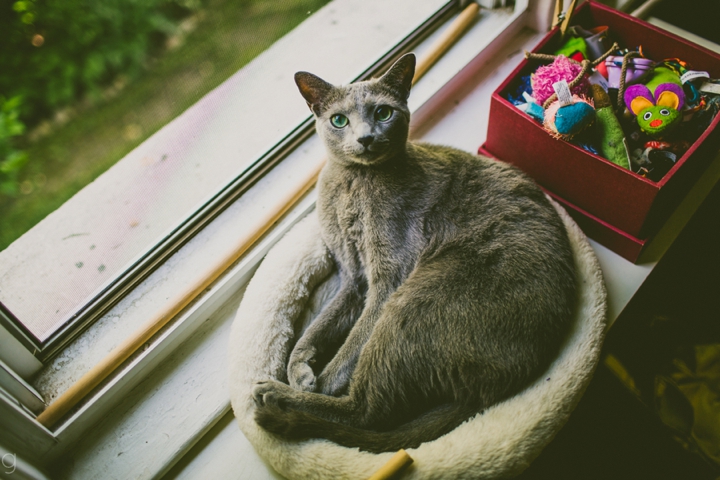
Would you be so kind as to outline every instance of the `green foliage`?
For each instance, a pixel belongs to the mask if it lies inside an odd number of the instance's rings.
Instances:
[[[150,74],[143,74],[110,101],[100,102],[91,108],[84,108],[66,124],[59,124],[45,135],[31,141],[25,136],[20,137],[15,145],[27,151],[29,159],[18,178],[20,194],[13,197],[0,194],[0,252],[133,149],[142,141],[180,114],[316,10],[330,0],[287,0],[276,2],[265,0],[176,0],[169,3],[165,0],[163,10],[166,17],[174,25],[188,12],[203,8],[197,17],[196,30],[183,32],[188,36],[178,46],[155,56]],[[0,28],[10,24],[14,30],[20,22],[17,12],[0,1]],[[11,43],[9,38],[18,32],[0,29],[0,52],[8,52],[7,41],[21,49],[20,43]],[[42,47],[33,47],[31,42],[36,30],[24,34],[23,45],[35,53],[53,43],[46,38]],[[138,124],[143,135],[138,138],[130,138],[122,134],[129,123]],[[20,80],[10,81],[2,75],[10,75],[0,63],[0,76],[13,88],[21,84]],[[22,2],[34,8],[43,4],[38,0]],[[20,117],[29,128],[33,126],[24,115]],[[23,97],[22,110],[27,111],[28,101]],[[112,4],[118,0],[99,0]],[[100,8],[89,3],[87,8]],[[72,58],[73,65],[81,64]],[[188,77],[194,78],[189,86]],[[174,4],[176,11],[169,11]]]
[[[59,108],[69,104],[86,95],[96,95],[121,72],[130,77],[139,73],[149,56],[162,45],[166,37],[174,31],[179,20],[199,7],[199,0],[65,0],[61,1],[41,0],[21,0],[13,2],[2,2],[0,9],[0,31],[4,32],[0,47],[0,93],[13,97],[20,95],[23,99],[21,118],[30,126]]]
[[[21,99],[18,95],[7,100],[0,96],[0,195],[14,196],[18,190],[17,178],[20,170],[27,160],[29,156],[24,152],[13,148],[12,141],[12,137],[16,137],[23,134],[26,126],[19,120],[19,111]]]

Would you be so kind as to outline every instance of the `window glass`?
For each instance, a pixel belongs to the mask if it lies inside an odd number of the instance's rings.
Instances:
[[[116,0],[87,6],[85,2],[71,2],[56,11],[40,2],[16,2],[3,18],[12,18],[13,40],[22,43],[21,54],[31,57],[44,50],[67,48],[84,60],[81,65],[47,68],[37,83],[22,68],[41,68],[44,62],[15,60],[18,69],[1,69],[0,87],[25,82],[32,89],[0,91],[15,110],[5,115],[29,126],[25,131],[6,138],[6,152],[20,152],[24,165],[3,177],[8,185],[1,199],[0,302],[42,343],[71,319],[85,301],[96,295],[231,180],[307,118],[309,112],[291,80],[295,70],[309,70],[337,83],[349,81],[448,1],[435,0],[382,2],[378,0],[335,0],[322,8],[328,0],[163,1],[147,2],[147,11],[131,0]],[[55,97],[30,109],[30,90],[48,88]],[[116,35],[117,45],[104,46],[101,37]],[[121,32],[128,24],[142,31],[130,36]],[[53,78],[57,71],[71,79],[59,84]],[[73,14],[88,9],[73,29]],[[288,31],[305,19],[305,28]],[[83,44],[62,47],[63,41]],[[150,14],[152,26],[144,24]],[[118,45],[130,41],[132,48]],[[250,60],[271,45],[263,55]],[[9,53],[3,50],[3,65]]]

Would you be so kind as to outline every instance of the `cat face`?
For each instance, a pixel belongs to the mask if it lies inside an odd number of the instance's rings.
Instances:
[[[381,78],[339,87],[333,86],[316,76],[306,72],[299,72],[294,76],[301,93],[316,117],[316,129],[323,140],[332,160],[347,164],[375,165],[387,161],[405,149],[409,127],[409,111],[407,105],[415,64],[415,56],[409,53],[400,59]]]

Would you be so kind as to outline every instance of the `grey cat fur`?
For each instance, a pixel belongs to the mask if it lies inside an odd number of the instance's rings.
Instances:
[[[337,88],[307,72],[296,73],[296,83],[316,117],[316,127],[328,150],[328,163],[320,175],[318,208],[322,237],[338,266],[341,285],[336,295],[296,343],[288,362],[289,385],[272,380],[258,383],[252,391],[257,407],[255,418],[259,426],[289,439],[324,437],[342,445],[378,452],[414,447],[445,434],[475,414],[521,391],[550,365],[566,335],[577,296],[572,252],[563,222],[537,186],[512,166],[451,148],[407,142],[410,117],[407,102],[416,59],[410,53],[399,60],[382,78]],[[345,115],[349,122],[340,129],[330,122],[334,115]],[[382,105],[393,109],[388,120],[376,113]]]

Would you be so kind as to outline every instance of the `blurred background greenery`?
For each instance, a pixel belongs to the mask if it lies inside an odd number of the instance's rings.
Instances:
[[[105,0],[98,2],[87,0],[22,0],[1,3],[0,31],[4,32],[0,45],[0,251],[7,246],[152,134],[226,79],[329,0]]]

